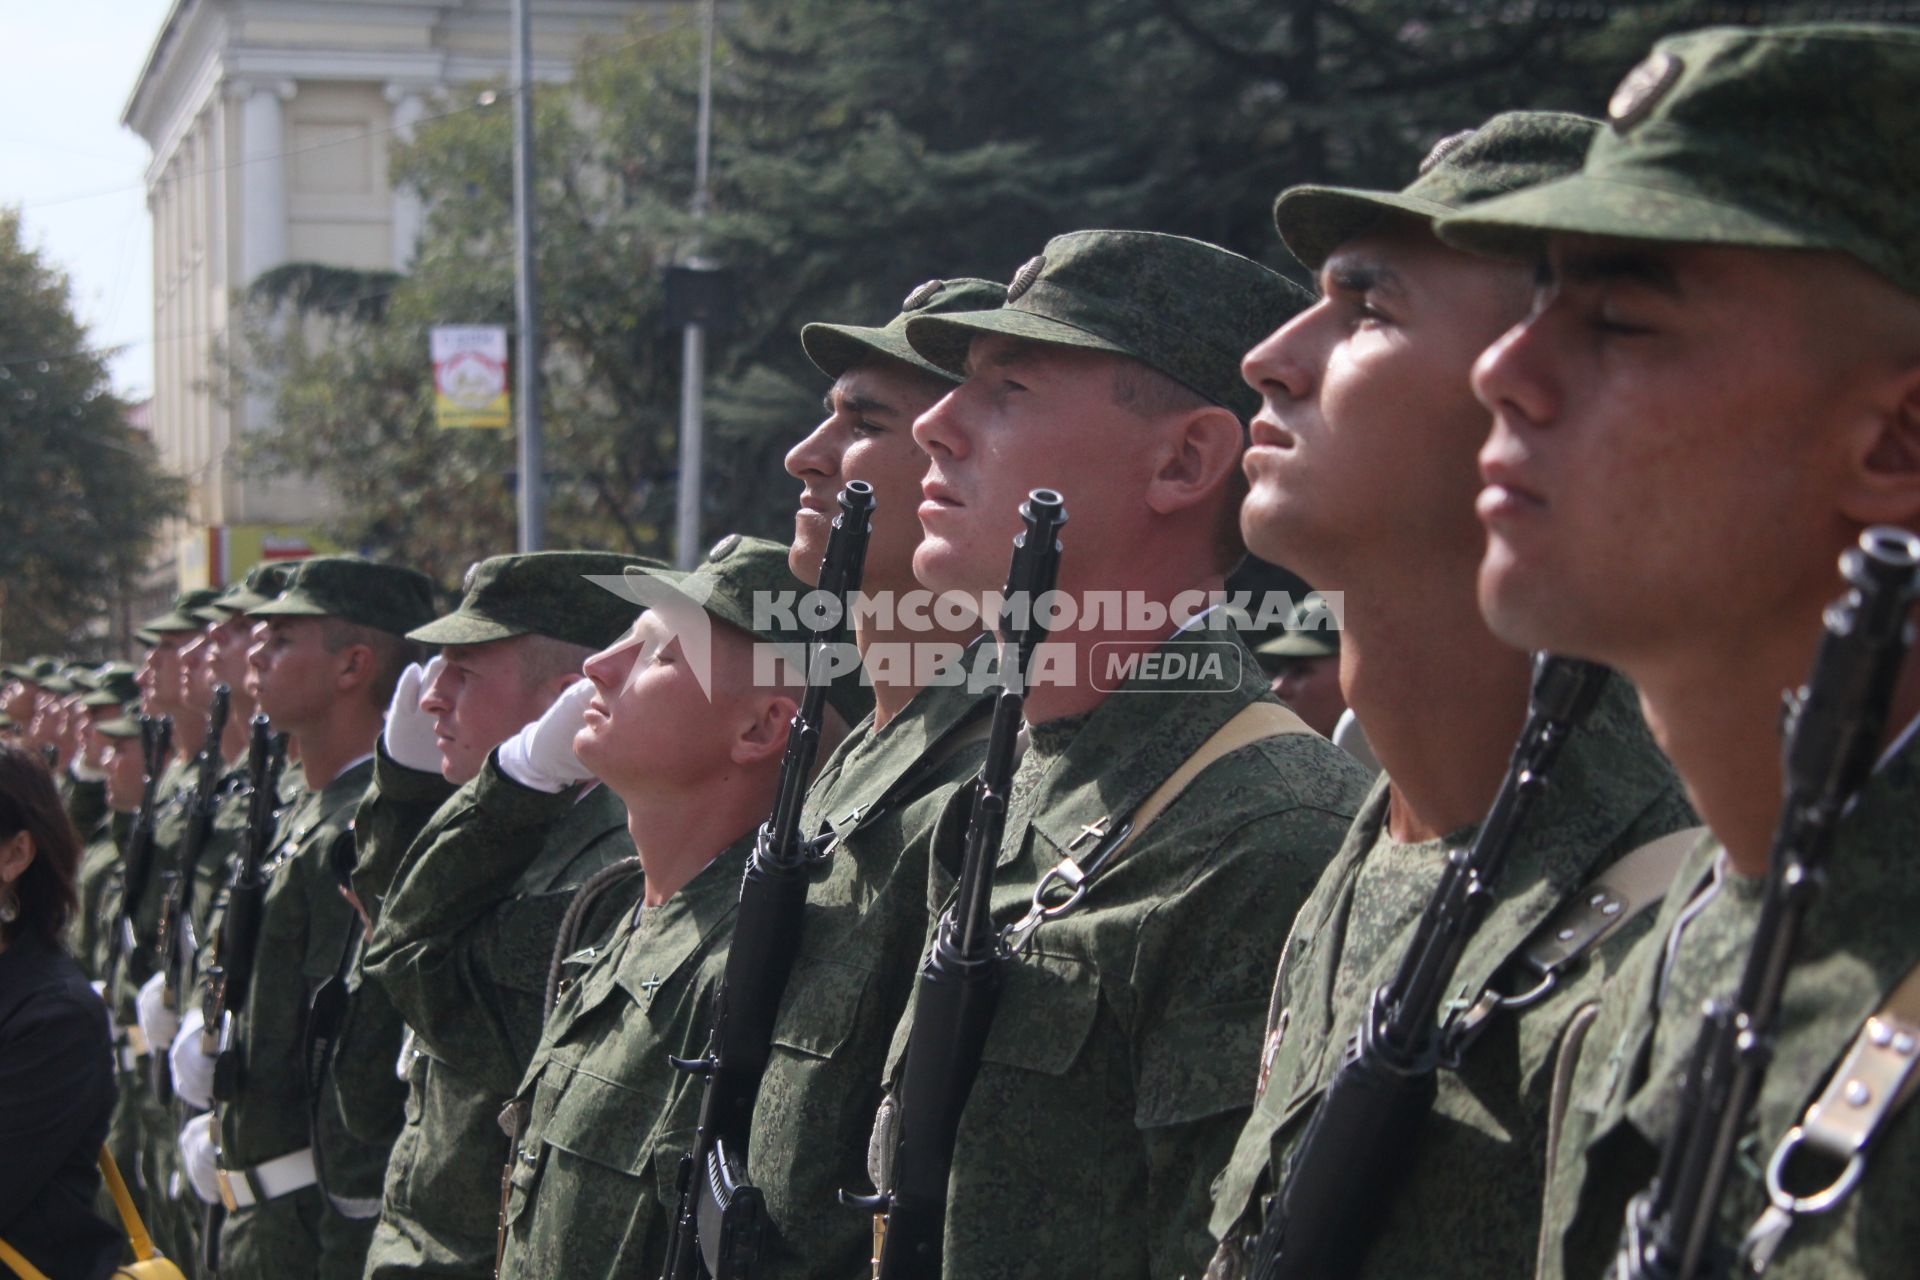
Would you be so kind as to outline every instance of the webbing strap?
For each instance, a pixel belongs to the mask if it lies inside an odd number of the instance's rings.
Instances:
[[[1028,912],[1004,932],[1008,947],[1017,952],[1025,948],[1041,924],[1076,910],[1090,887],[1212,763],[1244,747],[1269,738],[1297,734],[1318,736],[1295,713],[1278,703],[1258,702],[1246,706],[1218,728],[1186,760],[1143,800],[1127,823],[1093,849],[1084,864],[1069,853],[1043,875],[1035,887]],[[1056,900],[1052,896],[1057,888],[1066,890],[1066,897]]]
[[[98,1163],[125,1229],[136,1260],[145,1261],[155,1257],[157,1250],[109,1150],[104,1144],[99,1153]]]

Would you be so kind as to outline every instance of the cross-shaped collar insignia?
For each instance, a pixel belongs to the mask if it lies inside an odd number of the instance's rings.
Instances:
[[[1111,818],[1106,814],[1095,821],[1082,826],[1079,833],[1067,846],[1069,850],[1074,850],[1091,840],[1105,839],[1111,827]]]
[[[656,972],[646,980],[642,981],[639,985],[650,997],[664,981]]]

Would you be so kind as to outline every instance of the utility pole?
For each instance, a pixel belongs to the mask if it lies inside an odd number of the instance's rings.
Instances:
[[[700,518],[702,508],[703,412],[705,325],[697,315],[689,318],[683,329],[683,370],[680,433],[679,481],[677,491],[676,565],[683,569],[693,569],[702,554]],[[697,227],[707,216],[712,99],[712,76],[715,12],[714,0],[701,0],[702,40],[692,211]],[[709,270],[714,266],[701,256],[701,238],[696,228],[693,252],[684,266],[698,270]]]
[[[538,360],[537,285],[534,263],[533,137],[530,0],[511,0],[513,84],[515,106],[513,162],[516,257],[516,306],[517,334],[515,398],[517,406],[518,542],[521,553],[542,550],[544,538],[544,468],[539,405],[540,379]]]

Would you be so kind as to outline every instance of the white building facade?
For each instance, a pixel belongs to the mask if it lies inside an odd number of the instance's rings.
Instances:
[[[388,150],[435,110],[470,104],[481,82],[500,82],[508,75],[511,34],[509,0],[174,0],[122,116],[153,150],[146,178],[154,238],[154,391],[151,426],[164,466],[188,479],[188,516],[171,541],[172,563],[155,566],[157,577],[180,589],[231,581],[259,561],[327,549],[309,526],[326,512],[327,494],[313,483],[247,474],[239,455],[245,433],[270,421],[271,397],[232,394],[219,363],[246,287],[268,270],[294,261],[368,270],[405,269],[424,218],[418,199],[388,181]],[[535,81],[564,81],[583,54],[632,40],[635,21],[682,8],[665,0],[530,0]]]

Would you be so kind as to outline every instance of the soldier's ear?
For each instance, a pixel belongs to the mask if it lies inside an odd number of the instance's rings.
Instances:
[[[1164,444],[1146,492],[1147,506],[1158,514],[1170,514],[1211,500],[1223,482],[1238,469],[1245,446],[1245,428],[1229,409],[1209,404],[1186,411],[1162,437]]]
[[[746,708],[750,714],[742,718],[732,746],[731,757],[735,764],[752,765],[779,760],[784,754],[789,727],[798,709],[798,703],[790,696],[777,692],[747,700]]]
[[[1861,448],[1843,500],[1844,515],[1862,525],[1889,524],[1920,530],[1920,359],[1889,379],[1887,391],[1879,400],[1872,421],[1861,425]]]

